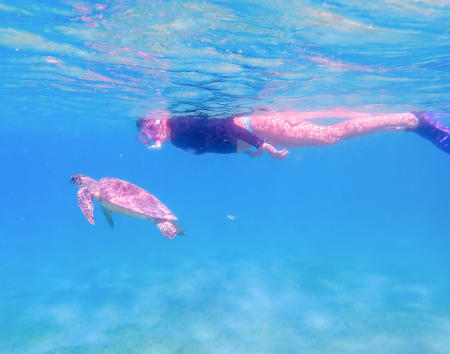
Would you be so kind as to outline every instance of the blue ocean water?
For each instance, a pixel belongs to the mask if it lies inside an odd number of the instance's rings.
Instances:
[[[151,1],[147,0],[61,1],[0,0],[0,148],[2,199],[0,210],[0,353],[450,353],[450,217],[450,157],[413,133],[389,132],[370,135],[325,147],[292,148],[288,160],[276,161],[264,156],[253,160],[244,155],[193,155],[168,145],[158,152],[148,150],[136,140],[135,120],[155,109],[165,109],[176,115],[206,115],[218,118],[264,110],[291,110],[314,111],[340,107],[371,112],[450,111],[450,5],[445,0],[307,1]],[[163,237],[153,223],[114,214],[116,228],[111,230],[96,204],[94,228],[88,223],[77,206],[76,190],[69,182],[70,175],[81,172],[97,179],[111,175],[140,185],[162,200],[178,217],[187,234],[170,241]]]

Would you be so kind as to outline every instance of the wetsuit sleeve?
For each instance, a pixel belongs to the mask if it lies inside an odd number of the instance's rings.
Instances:
[[[233,134],[235,138],[239,139],[259,149],[263,144],[265,140],[261,138],[246,129],[234,124]]]

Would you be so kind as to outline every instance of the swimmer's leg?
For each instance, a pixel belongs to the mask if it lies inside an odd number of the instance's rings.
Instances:
[[[347,120],[329,127],[329,133],[331,136],[331,140],[335,139],[337,141],[347,139],[378,132],[396,130],[406,130],[415,129],[418,124],[418,119],[411,113],[398,113],[394,114],[383,114],[371,116],[364,118],[358,118]]]
[[[383,114],[351,119],[329,126],[314,124],[290,113],[284,116],[282,112],[270,115],[268,114],[252,116],[250,121],[253,129],[257,135],[268,138],[266,139],[276,145],[285,146],[306,146],[313,145],[317,146],[333,144],[341,140],[383,131],[396,130],[412,130],[416,128],[418,124],[418,120],[414,114],[409,113],[387,114]]]
[[[445,152],[450,154],[450,127],[448,127],[434,119],[434,115],[433,112],[412,112],[418,118],[418,123],[417,127],[411,130],[431,142],[436,146]]]

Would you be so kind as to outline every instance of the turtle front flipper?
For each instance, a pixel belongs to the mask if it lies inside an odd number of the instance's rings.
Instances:
[[[177,229],[175,225],[170,221],[166,221],[162,220],[161,221],[157,221],[156,224],[159,229],[164,236],[169,239],[174,239],[177,234]]]
[[[112,218],[111,211],[110,211],[103,206],[102,205],[102,210],[110,227],[113,228],[114,228],[114,223]]]
[[[83,213],[89,222],[93,225],[95,224],[95,223],[93,215],[93,196],[92,194],[87,187],[84,187],[79,189],[77,194],[78,200],[78,204]]]

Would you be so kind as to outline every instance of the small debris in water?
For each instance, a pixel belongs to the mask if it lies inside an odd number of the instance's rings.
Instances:
[[[56,58],[49,56],[48,55],[45,59],[46,62],[50,64],[54,64],[59,66],[62,65],[61,61]]]

